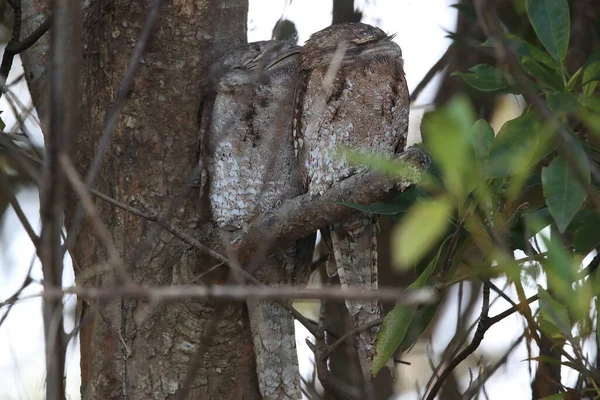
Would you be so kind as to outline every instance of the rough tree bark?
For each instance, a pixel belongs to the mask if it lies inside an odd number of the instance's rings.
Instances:
[[[198,90],[210,62],[220,54],[246,41],[247,1],[177,0],[163,3],[147,49],[128,94],[127,102],[120,112],[116,129],[108,147],[95,188],[125,202],[140,201],[163,214],[175,204],[196,163]],[[243,304],[220,305],[204,302],[173,303],[160,305],[139,301],[117,299],[104,304],[84,304],[81,337],[82,396],[86,399],[164,399],[178,397],[190,365],[197,367],[187,398],[251,399],[259,398],[254,367],[253,348]],[[148,0],[94,0],[84,1],[81,116],[81,126],[72,144],[74,161],[80,174],[86,176],[98,145],[108,111],[113,103],[151,4]],[[120,278],[113,270],[99,271],[96,266],[106,259],[106,253],[88,223],[84,225],[72,251],[78,284],[113,285],[127,279],[147,285],[182,284],[214,265],[213,261],[190,249],[168,233],[162,232],[146,245],[146,239],[154,234],[150,223],[96,200],[96,206],[127,268]],[[48,37],[24,53],[23,61],[34,101],[44,121]],[[198,190],[192,189],[174,209],[174,221],[192,232],[202,223]],[[46,1],[25,1],[23,36],[35,29],[48,13]],[[68,229],[72,223],[77,199],[70,194],[67,203],[66,221]],[[203,278],[204,282],[214,282],[220,277],[215,274]]]

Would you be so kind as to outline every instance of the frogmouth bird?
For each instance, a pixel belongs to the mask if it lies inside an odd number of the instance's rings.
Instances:
[[[362,23],[346,23],[331,26],[313,34],[305,44],[300,54],[299,81],[295,90],[294,111],[294,136],[295,152],[299,159],[303,184],[312,196],[318,196],[337,183],[366,169],[347,161],[345,151],[391,156],[404,150],[409,118],[409,95],[403,67],[401,48],[381,29]],[[322,231],[324,237],[330,239],[335,264],[342,287],[377,288],[377,216],[363,214],[349,220],[332,224]],[[380,317],[381,305],[377,300],[354,300],[345,302],[356,328]],[[375,352],[375,342],[379,328],[373,328],[358,335],[358,350],[365,377],[370,377],[370,365]]]
[[[292,128],[293,95],[300,47],[287,42],[265,41],[248,44],[245,48],[227,54],[213,66],[203,91],[204,97],[200,118],[200,150],[207,174],[206,185],[214,224],[228,235],[233,242],[248,234],[252,234],[251,221],[260,213],[275,212],[283,200],[295,197],[303,193],[297,160],[294,155]],[[271,301],[248,300],[247,305],[255,350],[259,388],[264,399],[300,399],[301,395],[294,331],[294,319],[281,305]],[[315,237],[301,240],[286,248],[277,250],[260,261],[260,266],[255,275],[263,284],[274,285],[301,283],[308,277]],[[243,264],[249,260],[239,260]]]

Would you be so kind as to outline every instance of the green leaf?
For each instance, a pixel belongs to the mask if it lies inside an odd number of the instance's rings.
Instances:
[[[600,114],[600,97],[591,96],[589,97],[578,97],[577,99],[580,104],[591,111]]]
[[[593,81],[595,81],[600,80],[600,61],[596,61],[586,66],[583,73],[582,84],[583,85],[585,85]]]
[[[585,109],[580,111],[580,115],[581,117],[589,127],[593,130],[596,135],[600,132],[600,114],[595,112],[591,112]]]
[[[469,85],[478,90],[486,92],[493,91],[501,91],[509,89],[511,86],[508,81],[506,73],[491,66],[483,64],[479,64],[469,69],[469,73],[454,72],[452,75],[456,75],[461,76],[464,81]]]
[[[583,92],[584,96],[589,96],[593,94],[595,90],[600,79],[600,50],[595,50],[586,62],[583,67],[582,82]]]
[[[525,57],[529,57],[537,62],[541,63],[553,70],[558,68],[559,66],[556,60],[555,60],[546,52],[538,48],[532,44],[521,38],[513,34],[508,33],[504,36],[509,40],[511,48],[519,58]]]
[[[553,219],[547,207],[543,207],[533,212],[524,215],[525,225],[529,231],[533,234],[537,234],[543,229],[552,223]]]
[[[470,140],[475,150],[476,157],[480,162],[486,158],[492,143],[494,139],[494,132],[492,128],[486,120],[480,119],[472,126],[470,137]]]
[[[459,199],[463,199],[473,189],[477,174],[474,170],[475,162],[475,153],[469,137],[471,128],[475,120],[473,109],[468,99],[462,96],[457,96],[446,106],[441,109],[427,115],[422,121],[424,142],[434,162],[438,164],[442,172],[443,180],[447,189]]]
[[[440,303],[436,302],[435,304],[426,304],[417,309],[405,334],[396,350],[400,350],[402,352],[409,350],[416,342],[423,333],[430,325],[437,312]]]
[[[422,322],[426,322],[427,316],[434,308],[433,315],[439,304],[424,306],[423,308],[429,307],[429,311],[424,311],[419,314],[418,306],[410,305],[396,304],[393,310],[389,312],[385,319],[378,337],[376,347],[377,351],[372,364],[371,370],[374,375],[383,367],[392,356],[400,344],[409,338],[412,322],[420,318],[419,315],[423,318]],[[409,285],[408,289],[419,289],[425,287],[429,282],[438,262],[441,258],[442,246],[440,246],[440,250],[437,255],[419,276],[416,281]],[[412,343],[405,342],[408,349]]]
[[[542,182],[544,194],[551,214],[556,222],[558,228],[561,233],[565,231],[572,219],[582,206],[587,196],[585,191],[576,179],[570,167],[561,155],[553,160],[549,166],[542,169]],[[589,165],[585,162],[581,162],[579,167],[583,169],[584,174],[589,179],[590,172]]]
[[[527,56],[521,58],[520,62],[523,68],[545,88],[561,91],[564,90],[564,82],[557,69],[551,69],[539,63],[532,58]]]
[[[373,153],[364,153],[360,151],[345,149],[338,150],[340,157],[345,157],[348,162],[353,164],[366,166],[375,171],[382,172],[380,173],[396,176],[405,181],[414,183],[418,183],[423,175],[423,171],[417,168],[415,165],[403,160],[395,159],[390,159],[389,155]]]
[[[595,301],[596,315],[596,322],[597,324],[599,320],[600,322],[600,298],[596,297]],[[596,342],[599,343],[600,343],[600,329],[596,328]]]
[[[576,230],[573,240],[574,249],[577,253],[585,255],[596,247],[600,242],[600,215],[591,212],[579,225]]]
[[[355,203],[343,202],[340,204],[359,210],[363,212],[384,215],[393,215],[405,212],[416,202],[427,197],[426,193],[417,186],[414,186],[396,196],[390,203],[376,203],[369,205],[363,205]]]
[[[540,400],[564,400],[568,394],[566,393],[556,393],[549,396],[541,398]]]
[[[489,154],[488,162],[486,166],[486,176],[489,178],[503,178],[527,172],[531,168],[545,156],[548,152],[548,147],[549,135],[544,135],[541,123],[535,113],[529,112],[505,123],[496,136],[491,146]]]
[[[431,199],[425,200],[414,205],[394,230],[392,239],[394,244],[392,257],[395,266],[401,268],[409,267],[420,260],[437,242],[445,232],[448,226],[453,208],[452,202],[446,197],[442,197],[435,199]]]
[[[540,286],[538,286],[538,290],[540,310],[540,319],[547,323],[546,327],[551,329],[547,329],[546,332],[552,335],[559,334],[570,331],[571,324],[567,308],[559,302],[553,299],[547,291]]]
[[[579,255],[574,256],[571,252],[565,245],[558,234],[552,232],[550,236],[545,235],[541,235],[541,239],[548,250],[547,258],[540,260],[544,271],[547,277],[548,287],[552,289],[552,295],[562,306],[566,307],[572,322],[580,320],[584,316],[589,315],[589,305],[593,295],[593,289],[589,282],[585,282],[577,285],[576,290],[572,284],[580,278],[579,271],[583,256]],[[559,324],[562,319],[554,315],[554,320],[546,319],[555,325],[564,332],[564,321]]]
[[[526,5],[527,12],[531,23],[541,43],[556,61],[564,59],[568,49],[570,30],[570,14],[567,0],[527,0]]]
[[[578,102],[576,98],[572,94],[565,92],[556,92],[552,93],[547,93],[547,102],[549,107],[556,117],[567,113],[574,112],[578,107]]]

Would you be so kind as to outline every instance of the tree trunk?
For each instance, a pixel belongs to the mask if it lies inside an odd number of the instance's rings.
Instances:
[[[120,111],[115,131],[107,149],[95,188],[124,203],[148,206],[163,216],[173,210],[173,222],[193,235],[204,221],[198,190],[193,188],[184,196],[180,196],[196,164],[197,131],[196,114],[200,102],[199,88],[211,61],[224,52],[246,42],[247,1],[175,0],[161,4],[158,18],[124,106]],[[186,398],[252,399],[259,398],[248,318],[243,304],[218,304],[191,301],[162,304],[133,299],[116,299],[103,304],[83,304],[81,340],[82,395],[84,399],[164,399],[179,396],[190,366],[196,371]],[[81,176],[87,176],[109,113],[152,4],[143,0],[118,1],[93,0],[84,2],[83,41],[80,129],[72,144],[74,162]],[[186,283],[215,264],[213,260],[191,249],[165,231],[155,235],[156,224],[95,200],[99,216],[108,228],[125,266],[121,272],[99,267],[106,259],[106,251],[88,223],[84,223],[72,251],[78,285],[110,286],[131,281],[145,285],[165,285]],[[33,98],[44,121],[46,76],[43,66],[49,48],[43,41],[30,49],[23,59]],[[30,16],[46,12],[46,3],[32,1],[25,5],[23,37],[35,28],[43,18]],[[77,202],[75,195],[69,194],[66,213],[67,229],[72,225]],[[203,277],[202,282],[213,283],[224,275],[217,273]]]

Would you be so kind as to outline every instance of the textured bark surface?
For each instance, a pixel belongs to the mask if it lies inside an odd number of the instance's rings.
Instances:
[[[247,1],[177,0],[162,3],[157,22],[109,146],[95,188],[126,203],[139,199],[163,215],[175,205],[174,221],[192,233],[203,222],[198,190],[193,188],[178,206],[177,198],[196,163],[198,90],[209,65],[217,56],[246,41]],[[260,398],[257,387],[252,344],[247,316],[243,304],[219,305],[197,302],[184,302],[159,305],[140,301],[116,299],[104,304],[84,304],[82,320],[87,321],[81,333],[82,396],[86,399],[174,399],[180,392],[192,359],[198,350],[202,352],[187,398],[251,399]],[[120,1],[93,0],[84,3],[82,75],[81,126],[73,144],[74,161],[81,175],[86,176],[98,144],[108,111],[116,98],[118,89],[151,4],[143,0]],[[132,280],[146,285],[187,283],[194,277],[214,265],[214,261],[191,250],[165,231],[146,244],[146,237],[153,237],[154,225],[101,202],[95,202],[102,220],[108,227]],[[112,285],[121,281],[112,270],[97,271],[96,265],[106,259],[105,251],[88,224],[84,224],[73,252],[78,283]],[[29,50],[23,58],[31,91],[38,110],[44,114],[45,68],[48,46],[43,42]],[[41,23],[44,3],[26,2],[24,35]],[[67,203],[67,228],[72,221],[76,200],[72,194]],[[203,277],[203,282],[211,282],[223,277],[219,273]]]

